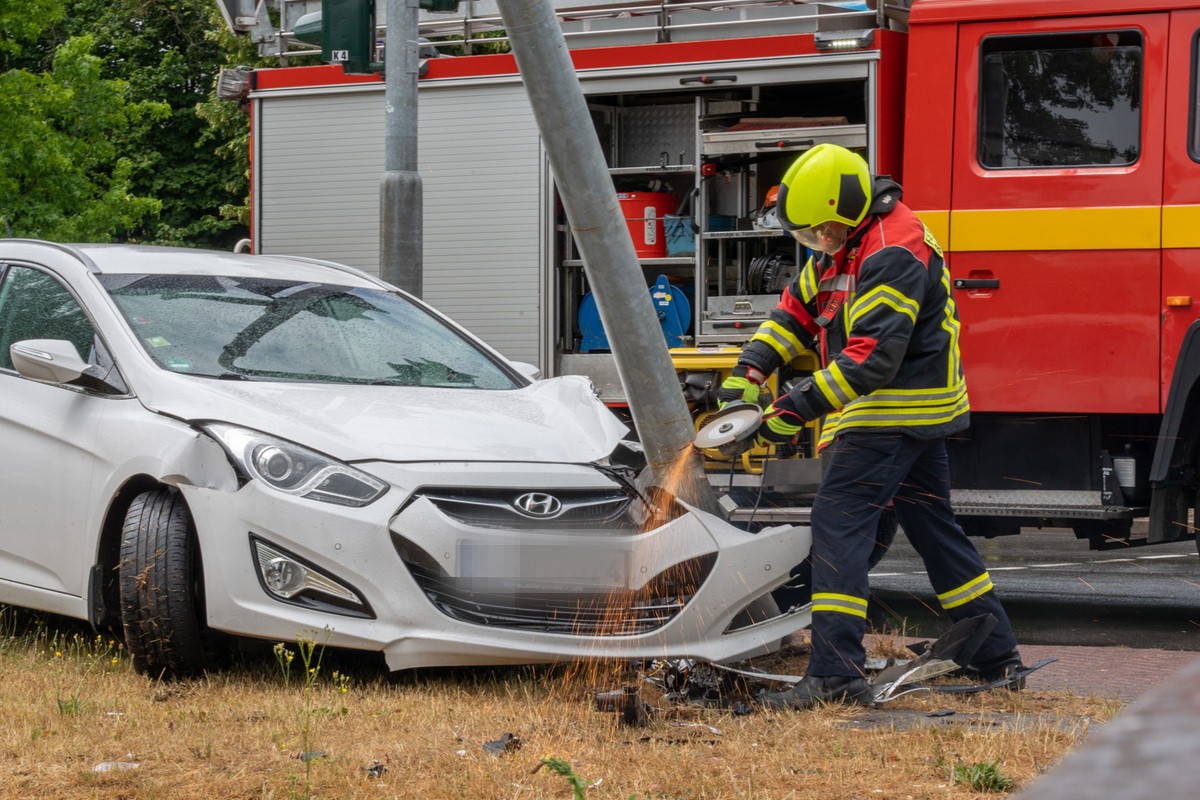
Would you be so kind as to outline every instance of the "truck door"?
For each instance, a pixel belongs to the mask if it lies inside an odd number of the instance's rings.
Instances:
[[[1172,12],[1168,59],[1163,212],[1162,343],[1162,398],[1165,405],[1180,346],[1188,327],[1200,317],[1200,212],[1200,74],[1200,10]]]
[[[961,25],[958,48],[959,98],[955,109],[949,248],[955,295],[963,324],[963,352],[973,410],[1002,412],[1157,413],[1160,409],[1160,250],[1167,17],[1161,13],[1066,19],[1019,20]]]

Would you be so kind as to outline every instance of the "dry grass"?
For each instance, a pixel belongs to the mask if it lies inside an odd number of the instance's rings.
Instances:
[[[544,757],[562,758],[588,783],[587,798],[853,798],[968,798],[992,796],[954,779],[955,769],[988,763],[1020,787],[1057,762],[1084,734],[1090,721],[1109,719],[1117,710],[1116,703],[1061,694],[995,692],[966,697],[912,695],[878,710],[825,708],[807,712],[732,714],[726,711],[670,706],[646,684],[645,698],[661,709],[644,729],[625,726],[618,715],[595,710],[594,691],[619,686],[630,677],[609,664],[584,668],[430,671],[389,679],[378,669],[329,653],[313,681],[305,681],[297,659],[288,683],[271,653],[245,661],[231,672],[192,682],[161,684],[136,674],[118,646],[104,638],[45,627],[10,635],[0,642],[0,797],[47,798],[372,798],[571,798],[572,790],[565,779],[540,765]],[[509,731],[522,746],[496,756],[482,746]],[[105,762],[136,762],[139,767],[98,773],[94,767]],[[802,668],[795,655],[773,660],[772,668]],[[953,709],[955,717],[928,719],[927,711]],[[304,750],[325,752],[314,761],[299,759]],[[375,762],[383,767],[377,778],[367,771]]]

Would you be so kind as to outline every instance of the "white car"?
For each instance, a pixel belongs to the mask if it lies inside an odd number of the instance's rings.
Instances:
[[[512,363],[428,306],[355,268],[305,259],[151,247],[0,241],[0,601],[120,628],[137,668],[154,675],[187,676],[223,666],[235,636],[290,642],[303,635],[336,646],[382,652],[391,670],[420,666],[546,662],[601,657],[644,659],[673,656],[729,661],[764,652],[809,621],[806,607],[768,617],[741,613],[763,602],[809,550],[807,528],[778,527],[751,534],[667,497],[647,497],[618,460],[627,428],[601,404],[583,377],[532,380],[533,367]]]

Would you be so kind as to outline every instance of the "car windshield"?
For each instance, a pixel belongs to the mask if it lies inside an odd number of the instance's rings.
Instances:
[[[515,389],[513,375],[448,325],[398,294],[374,289],[263,278],[189,275],[109,275],[98,276],[147,352],[163,368],[180,373],[226,379],[318,382],[491,389]]]

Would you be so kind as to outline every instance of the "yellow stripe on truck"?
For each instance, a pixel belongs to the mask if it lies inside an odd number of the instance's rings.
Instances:
[[[1088,250],[1156,250],[1162,247],[1200,247],[1200,206],[1137,206],[1127,207],[1037,208],[1033,209],[971,209],[947,211],[920,211],[919,216],[945,249],[954,252],[1057,251]]]
[[[1164,206],[1162,210],[1162,248],[1169,249],[1200,248],[1200,205],[1179,205],[1177,206]]]

